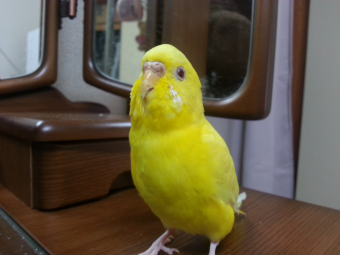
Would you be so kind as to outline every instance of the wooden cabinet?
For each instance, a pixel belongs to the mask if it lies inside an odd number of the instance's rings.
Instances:
[[[52,209],[78,203],[103,196],[109,193],[110,189],[125,186],[133,186],[129,176],[130,166],[130,149],[128,139],[130,124],[129,117],[110,114],[106,108],[100,105],[91,103],[82,103],[78,104],[67,101],[57,90],[49,88],[29,93],[17,94],[0,98],[0,183],[28,205],[33,208],[46,209]],[[119,182],[114,181],[119,177]]]

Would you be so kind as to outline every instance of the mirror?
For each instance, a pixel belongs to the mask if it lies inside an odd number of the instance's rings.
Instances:
[[[26,75],[35,71],[40,65],[42,53],[42,45],[43,18],[43,14],[42,10],[44,9],[43,2],[35,0],[28,0],[24,1],[16,0],[4,1],[0,2],[0,21],[2,25],[0,29],[1,38],[0,36],[0,75],[1,79],[6,79]],[[30,13],[30,15],[23,15],[26,13]],[[17,13],[19,15],[13,15]]]
[[[0,21],[1,19],[0,36],[0,94],[3,94],[27,90],[39,87],[51,85],[56,78],[56,56],[58,13],[58,0],[47,1],[37,0],[28,0],[24,1],[16,0],[10,1],[0,1]]]
[[[122,0],[96,1],[95,3],[95,10],[94,21],[95,25],[94,34],[94,42],[95,66],[100,72],[115,80],[131,85],[139,74],[139,62],[146,50],[162,43],[170,43],[186,54],[191,61],[201,80],[203,97],[210,99],[216,99],[228,97],[237,91],[243,83],[248,66],[251,28],[252,0],[224,1],[166,1],[158,3],[156,14],[152,9],[153,1],[136,1]],[[155,29],[156,33],[155,39],[147,29],[154,26],[163,28],[159,30]],[[141,15],[133,19],[125,17],[135,12],[130,10],[140,11]],[[157,19],[157,13],[163,13],[165,19]],[[190,23],[185,21],[190,18]],[[177,19],[171,19],[173,15]],[[189,36],[193,40],[188,40]]]
[[[205,108],[205,112],[211,115],[245,119],[259,119],[267,116],[270,108],[277,10],[277,1],[267,0],[197,0],[175,1],[137,0],[94,0],[86,5],[86,17],[85,32],[92,34],[92,41],[87,41],[85,34],[84,63],[84,78],[87,82],[110,92],[127,97],[133,83],[140,74],[140,61],[146,50],[163,43],[172,44],[184,53],[192,64],[201,79]]]

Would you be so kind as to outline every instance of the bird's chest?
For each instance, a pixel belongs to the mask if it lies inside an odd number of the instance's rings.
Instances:
[[[189,182],[191,168],[193,157],[190,147],[191,142],[179,134],[172,133],[166,136],[159,135],[140,137],[140,139],[134,143],[131,143],[132,160],[132,173],[135,184],[141,195],[145,200],[170,201],[178,199],[178,195],[183,192],[186,188]]]

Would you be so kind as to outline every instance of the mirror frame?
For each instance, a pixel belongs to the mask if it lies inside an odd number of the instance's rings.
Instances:
[[[56,81],[57,75],[57,55],[58,33],[58,0],[45,0],[45,24],[44,35],[43,56],[41,64],[37,70],[32,73],[22,76],[1,80],[0,81],[0,95],[35,89],[38,88],[52,85]]]
[[[239,90],[230,96],[220,100],[212,100],[204,99],[204,104],[205,114],[213,116],[241,119],[254,120],[262,119],[268,116],[271,107],[272,89],[275,54],[278,0],[254,0],[254,4],[250,52],[250,56],[247,74],[243,83]],[[122,82],[112,80],[100,73],[95,66],[93,56],[94,11],[94,0],[90,0],[85,3],[84,35],[83,70],[83,77],[86,82],[103,90],[126,98],[130,98],[131,87]]]

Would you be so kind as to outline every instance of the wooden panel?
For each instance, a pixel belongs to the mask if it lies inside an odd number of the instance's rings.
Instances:
[[[122,139],[120,140],[98,140],[79,142],[80,141],[66,142],[42,143],[33,143],[33,184],[34,200],[33,207],[42,209],[51,209],[68,205],[100,197],[108,194],[113,183],[117,176],[124,172],[130,171],[130,149],[128,139]]]
[[[31,146],[30,142],[0,133],[0,183],[6,187],[29,206],[32,206],[31,191]]]
[[[163,34],[162,43],[167,43],[173,45],[185,54],[190,61],[197,73],[199,77],[204,77],[206,73],[207,53],[208,45],[209,21],[210,1],[204,0],[189,0],[185,1],[177,0],[171,1],[164,1],[163,16]]]
[[[161,223],[151,212],[138,195],[134,189],[113,193],[103,199],[61,210],[49,211],[37,211],[29,208],[0,186],[0,206],[6,210],[13,218],[43,246],[52,254],[82,254],[108,254],[112,255],[137,254],[147,249],[156,238],[164,231]],[[226,237],[217,248],[217,254],[291,254],[340,254],[340,212],[335,210],[283,198],[246,189],[248,197],[244,204],[243,209],[247,214],[246,216],[238,216],[231,234]],[[209,242],[204,236],[192,236],[178,231],[173,242],[167,246],[178,248],[183,255],[208,255]]]
[[[300,138],[302,107],[303,95],[305,72],[306,59],[307,43],[308,23],[309,9],[309,0],[294,0],[294,16],[293,39],[293,66],[292,89],[292,105],[293,127],[293,143],[294,161],[295,169],[297,169]]]

